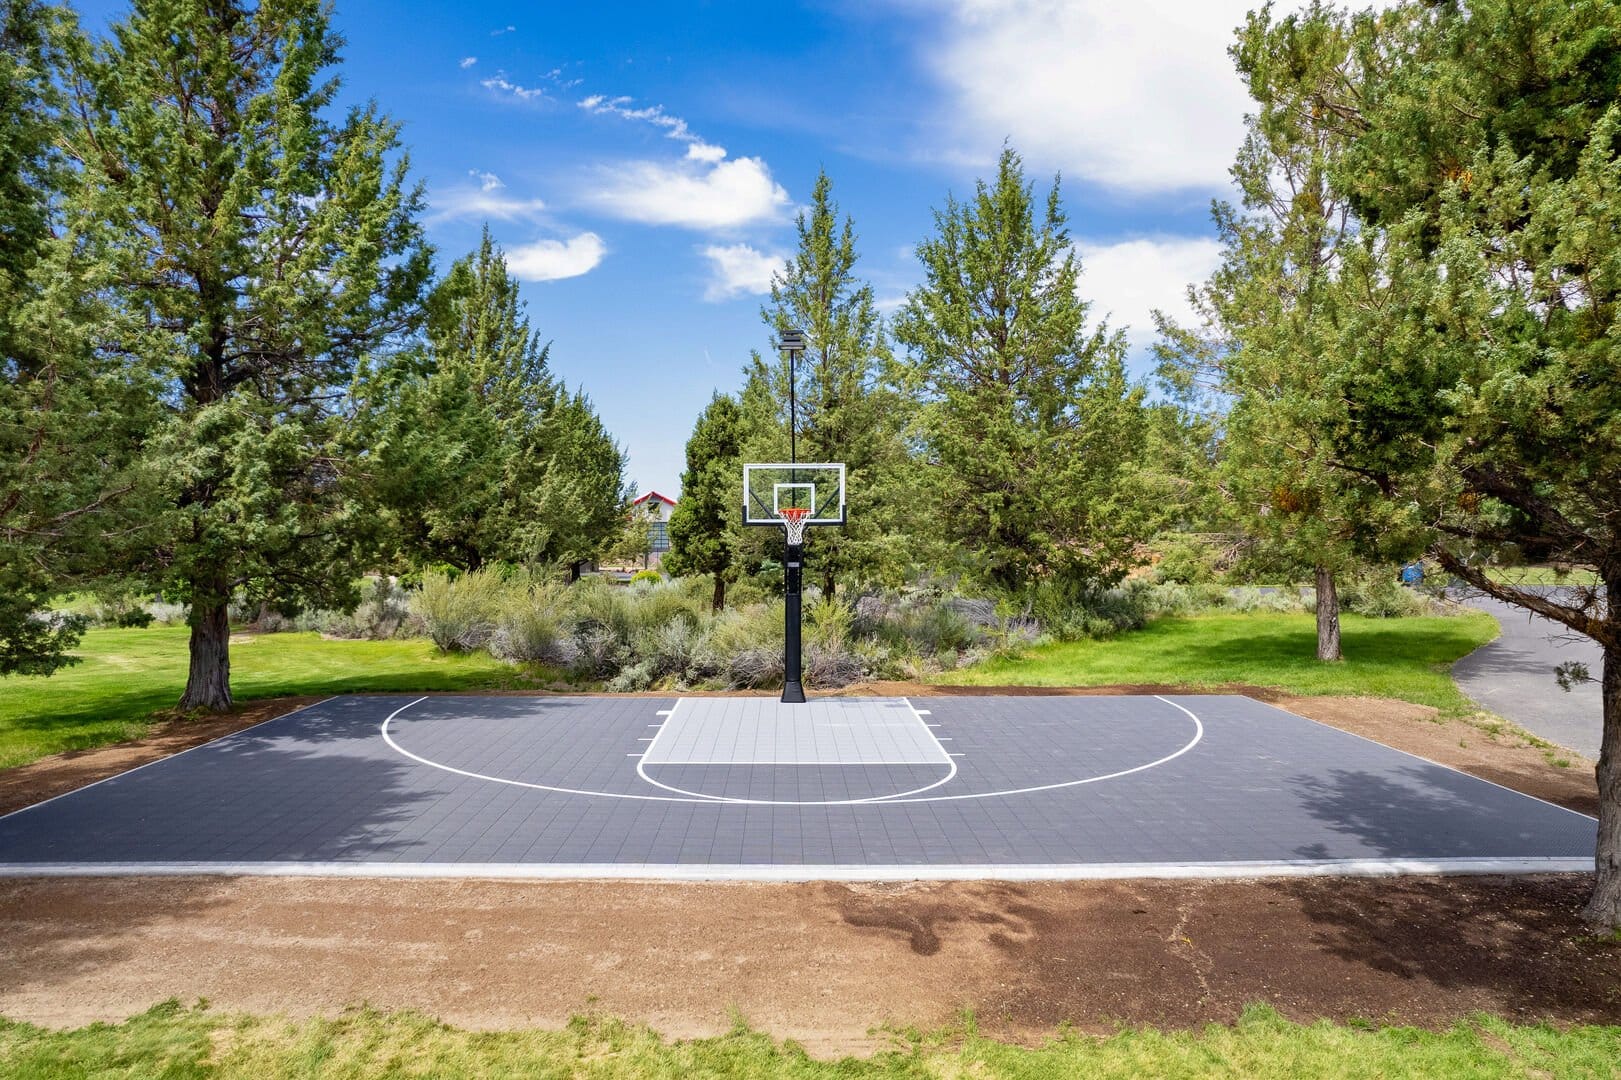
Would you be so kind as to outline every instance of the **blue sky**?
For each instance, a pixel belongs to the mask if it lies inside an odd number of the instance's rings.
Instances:
[[[552,342],[553,369],[572,386],[583,386],[630,457],[629,476],[639,487],[677,495],[686,435],[713,390],[736,390],[748,352],[768,342],[757,312],[771,267],[793,247],[793,215],[824,168],[843,211],[854,217],[863,273],[887,312],[918,282],[913,250],[948,193],[967,194],[1008,139],[1043,187],[1058,170],[1083,266],[1081,293],[1130,332],[1138,370],[1145,370],[1150,308],[1183,311],[1182,290],[1215,265],[1209,199],[1228,195],[1226,169],[1239,140],[1245,98],[1224,51],[1248,3],[1153,0],[871,0],[865,3],[447,3],[424,0],[337,0],[336,24],[345,37],[344,99],[374,98],[403,125],[416,176],[428,186],[428,231],[442,267],[474,246],[486,221],[521,279],[534,326]],[[125,3],[78,3],[91,29],[126,10]]]

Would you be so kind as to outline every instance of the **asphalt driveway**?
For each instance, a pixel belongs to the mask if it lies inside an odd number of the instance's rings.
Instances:
[[[1591,759],[1598,758],[1601,734],[1601,699],[1598,681],[1575,685],[1568,693],[1560,689],[1553,674],[1557,666],[1574,661],[1585,663],[1596,680],[1603,660],[1597,643],[1541,616],[1491,598],[1473,596],[1464,602],[1496,617],[1502,629],[1501,636],[1456,663],[1452,674],[1465,694],[1486,709],[1512,721],[1536,735]]]

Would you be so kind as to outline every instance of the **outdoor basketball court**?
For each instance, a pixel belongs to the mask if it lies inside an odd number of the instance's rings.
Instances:
[[[1595,820],[1240,696],[821,698],[796,706],[765,698],[352,696],[335,698],[0,819],[0,874],[199,873],[802,879],[1026,878],[1585,870],[1591,868]]]

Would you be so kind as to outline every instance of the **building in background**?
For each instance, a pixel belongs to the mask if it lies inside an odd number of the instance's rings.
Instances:
[[[649,549],[643,560],[643,568],[656,569],[660,566],[663,556],[670,548],[668,523],[678,501],[655,491],[650,491],[632,502],[632,512],[647,522],[649,533]]]

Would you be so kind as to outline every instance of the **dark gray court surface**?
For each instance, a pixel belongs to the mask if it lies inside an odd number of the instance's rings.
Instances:
[[[893,879],[955,877],[1050,878],[1591,869],[1596,824],[1588,818],[1239,696],[824,699],[796,708],[757,698],[586,698],[357,696],[334,699],[0,819],[0,875],[197,872],[469,876]]]

